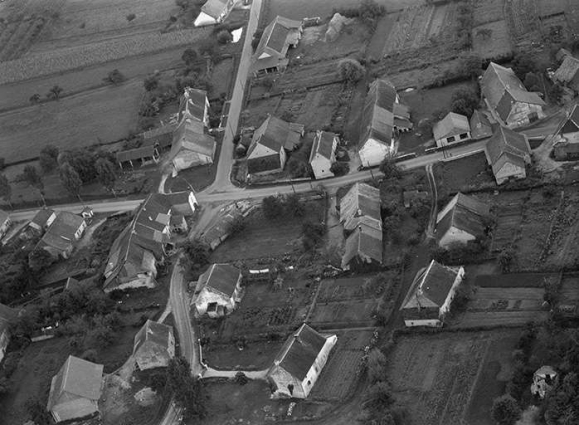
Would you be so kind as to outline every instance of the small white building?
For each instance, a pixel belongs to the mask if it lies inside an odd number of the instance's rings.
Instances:
[[[469,241],[473,241],[485,234],[485,218],[489,217],[489,208],[487,205],[473,197],[458,192],[438,215],[436,223],[436,236],[439,246],[443,248],[448,248],[453,245],[460,244],[466,245]]]
[[[447,146],[456,143],[465,141],[471,139],[470,127],[469,122],[466,116],[452,112],[450,112],[440,121],[436,123],[433,128],[433,133],[436,144],[439,147]]]
[[[139,369],[144,370],[168,366],[169,362],[175,355],[175,341],[172,327],[148,319],[139,332],[135,335],[133,351],[133,357]]]
[[[272,387],[272,398],[293,398],[304,399],[308,397],[327,361],[331,350],[337,341],[337,335],[322,335],[304,323],[296,332],[290,335],[275,358],[273,364],[267,373],[267,378]]]
[[[200,13],[194,21],[194,25],[197,27],[201,26],[214,25],[224,21],[234,7],[237,0],[208,0],[202,7]]]
[[[418,272],[401,308],[406,327],[428,326],[426,327],[442,327],[446,315],[450,309],[451,303],[456,293],[457,289],[464,277],[464,267],[453,268],[442,265],[432,260],[428,267],[424,268]]]
[[[213,264],[207,271],[200,276],[196,284],[194,296],[192,298],[192,303],[195,308],[195,315],[200,316],[206,314],[212,318],[221,317],[231,313],[235,309],[236,305],[241,299],[241,282],[242,276],[240,271],[234,266],[227,264]]]
[[[316,179],[320,179],[334,176],[330,169],[335,160],[335,153],[338,143],[338,136],[334,133],[322,131],[317,131],[316,135],[314,139],[309,161],[311,168]]]

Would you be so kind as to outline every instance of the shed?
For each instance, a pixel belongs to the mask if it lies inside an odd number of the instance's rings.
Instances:
[[[433,128],[433,133],[437,146],[441,147],[468,140],[471,138],[469,121],[466,116],[452,112],[450,112],[440,121],[436,123]]]

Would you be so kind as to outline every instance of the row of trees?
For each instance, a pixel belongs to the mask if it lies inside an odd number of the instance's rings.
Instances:
[[[58,100],[61,96],[61,95],[64,90],[61,86],[57,85],[54,85],[48,92],[45,97],[50,100]],[[40,102],[42,98],[40,94],[36,93],[29,98],[29,102],[33,104],[39,103]]]

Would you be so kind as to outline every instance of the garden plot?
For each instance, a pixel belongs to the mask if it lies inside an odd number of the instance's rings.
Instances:
[[[513,0],[505,3],[505,16],[511,33],[512,41],[517,47],[530,47],[532,43],[540,41],[541,37],[541,28],[538,15],[539,9],[538,0]]]
[[[520,229],[523,215],[523,200],[526,195],[524,192],[513,192],[513,195],[520,195],[520,199],[515,199],[511,200],[506,203],[501,202],[496,209],[496,224],[492,234],[492,238],[491,251],[497,252],[510,246],[513,242]]]
[[[275,82],[272,91],[278,93],[287,91],[300,90],[341,82],[341,78],[337,72],[339,60],[332,60],[309,65],[297,66],[290,66]]]
[[[494,181],[493,175],[489,172],[484,151],[476,154],[450,161],[435,164],[434,169],[439,197],[439,199],[443,199],[447,196],[455,193],[459,191],[468,191],[479,188],[484,185],[488,184],[492,185]]]
[[[355,300],[357,301],[317,303],[310,317],[310,321],[314,327],[324,328],[343,327],[357,327],[371,326],[375,323],[373,317],[375,313],[378,300],[363,300],[365,301]]]
[[[550,235],[547,241],[547,247],[544,254],[545,261],[549,266],[563,268],[572,268],[577,262],[577,254],[579,235],[579,218],[577,214],[577,209],[579,202],[579,193],[575,192],[574,187],[566,187],[562,204],[558,208],[557,213],[553,221]]]
[[[497,20],[499,21],[488,22],[476,27],[472,31],[473,49],[478,55],[484,59],[495,59],[507,57],[512,53],[511,39],[510,37],[506,20]]]
[[[579,304],[579,276],[576,274],[571,274],[563,276],[559,293],[559,299],[562,304]]]
[[[474,25],[475,27],[486,23],[498,21],[504,19],[504,12],[503,12],[505,0],[476,0],[474,4]]]
[[[468,306],[468,311],[476,312],[479,311],[505,311],[503,312],[530,310],[539,311],[543,302],[543,297],[545,292],[543,288],[521,288],[523,287],[511,288],[506,287],[504,288],[476,288]]]

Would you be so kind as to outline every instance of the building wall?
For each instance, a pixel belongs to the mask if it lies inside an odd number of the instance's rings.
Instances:
[[[184,149],[182,149],[172,160],[175,170],[179,171],[193,167],[202,165],[211,164],[213,163],[213,159],[210,156],[204,155]]]
[[[452,286],[443,305],[440,309],[440,316],[441,322],[444,317],[450,310],[451,303],[454,298],[459,285],[460,285],[464,278],[464,268],[461,266],[456,276]]]
[[[462,133],[451,136],[437,140],[436,141],[437,146],[440,147],[451,145],[456,143],[465,141],[471,139],[471,133],[469,132],[465,132],[467,133]],[[466,134],[466,136],[461,138],[461,134]],[[453,141],[450,141],[451,137],[455,137]]]
[[[10,340],[10,336],[8,330],[9,329],[4,329],[0,335],[0,361],[1,363],[3,359],[6,352],[6,350]]]
[[[155,278],[156,272],[156,268],[154,274],[151,272],[146,272],[140,273],[133,277],[125,281],[120,282],[116,285],[112,287],[108,287],[104,289],[104,292],[110,292],[116,290],[124,290],[134,288],[140,288],[144,287],[148,288],[152,288],[156,287],[156,282]]]
[[[217,22],[217,20],[203,12],[201,12],[198,16],[194,22],[195,27],[210,25],[215,25]]]
[[[316,179],[320,179],[329,177],[333,177],[333,173],[330,171],[331,165],[332,167],[332,162],[328,159],[317,154],[311,161],[311,165],[314,175]]]
[[[91,400],[84,398],[76,398],[74,399],[54,406],[51,412],[56,422],[68,421],[68,420],[84,418],[90,417],[99,413],[98,405],[97,401]]]
[[[276,365],[268,372],[268,379],[276,388],[270,397],[275,399],[280,398],[305,398],[306,396],[302,386],[302,382],[295,378],[282,368]],[[288,387],[293,384],[293,390],[291,393]]]
[[[327,362],[330,353],[337,341],[337,335],[332,335],[326,339],[326,341],[322,349],[316,359],[314,363],[308,372],[306,376],[302,382],[302,387],[304,395],[304,398],[308,396],[315,384],[324,367]]]
[[[203,315],[207,313],[207,309],[209,304],[214,303],[225,308],[230,312],[235,308],[235,301],[234,297],[227,298],[221,294],[212,291],[206,287],[201,290],[195,302],[195,305],[198,315]]]
[[[393,142],[389,146],[371,138],[367,140],[359,151],[361,162],[363,166],[372,166],[379,165],[384,159],[387,155],[393,153],[394,149]]]
[[[509,115],[506,120],[506,125],[510,128],[516,128],[530,123],[529,115],[534,112],[536,113],[539,119],[545,117],[542,107],[539,105],[529,104],[520,102],[516,102],[511,108]]]
[[[498,185],[502,184],[510,178],[522,179],[526,177],[526,172],[525,168],[519,167],[513,164],[509,163],[505,163],[501,169],[496,173],[495,178]]]
[[[75,237],[76,240],[79,240],[82,236],[87,226],[87,222],[83,220],[82,224],[80,226],[75,233],[74,237]]]
[[[429,327],[440,327],[442,326],[442,322],[438,319],[405,319],[405,326],[408,327],[420,327],[424,326]]]
[[[8,217],[0,226],[0,238],[1,238],[7,233],[9,228],[11,224],[11,219]]]
[[[466,245],[468,242],[477,239],[474,235],[457,228],[453,226],[439,239],[439,246],[443,248],[448,249],[450,245],[458,243]]]

